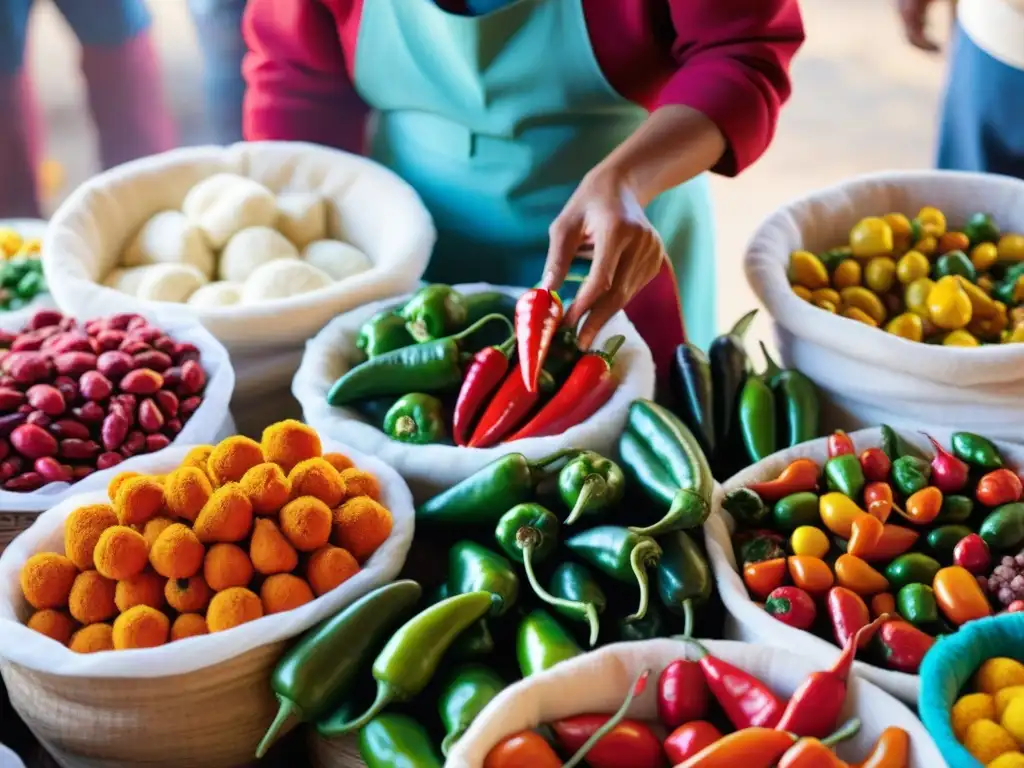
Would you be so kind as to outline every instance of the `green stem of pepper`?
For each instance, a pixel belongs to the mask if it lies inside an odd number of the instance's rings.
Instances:
[[[619,709],[598,729],[589,738],[562,768],[574,768],[582,762],[589,751],[605,736],[618,726],[625,717],[634,698],[637,694],[643,691],[646,680],[650,674],[650,670],[646,669],[641,671],[632,684],[626,697]]]
[[[576,521],[587,511],[587,507],[591,499],[596,496],[599,496],[606,492],[606,484],[604,478],[598,474],[592,474],[587,476],[580,491],[579,496],[572,510],[568,516],[563,522],[564,525],[571,525]]]
[[[630,553],[630,565],[636,577],[640,593],[639,610],[627,617],[626,621],[642,618],[646,613],[649,600],[649,580],[646,567],[649,558],[660,556],[661,550],[655,541],[643,541],[636,545]]]

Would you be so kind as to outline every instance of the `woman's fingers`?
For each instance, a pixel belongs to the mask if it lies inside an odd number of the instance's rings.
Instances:
[[[898,6],[907,39],[912,45],[924,51],[933,52],[939,50],[939,46],[926,34],[926,27],[927,11],[932,0],[899,0]]]
[[[570,213],[567,208],[552,224],[549,229],[549,246],[541,284],[544,289],[557,290],[563,283],[569,271],[573,259],[583,240],[583,219],[581,215]]]
[[[566,315],[566,323],[571,327],[575,328],[584,314],[592,308],[600,298],[612,290],[616,274],[622,259],[624,251],[628,248],[631,237],[628,226],[624,222],[612,220],[598,225],[595,235],[593,261],[589,272]]]
[[[587,349],[591,347],[598,333],[617,312],[623,309],[626,303],[626,296],[618,289],[613,289],[600,296],[591,309],[578,334],[578,344],[581,349]]]

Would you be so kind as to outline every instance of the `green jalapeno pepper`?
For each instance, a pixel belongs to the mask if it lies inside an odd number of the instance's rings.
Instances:
[[[394,440],[419,445],[441,442],[446,438],[446,422],[443,404],[439,399],[431,395],[420,393],[412,393],[399,398],[386,413],[383,425],[384,432]]]
[[[968,432],[956,432],[951,437],[951,443],[954,455],[968,464],[988,470],[997,469],[1003,466],[1003,461],[996,446],[987,438]]]
[[[523,618],[519,625],[516,640],[516,651],[521,674],[525,678],[551,668],[560,662],[580,655],[582,651],[569,634],[556,620],[543,610],[537,609]]]
[[[908,443],[889,425],[883,424],[880,427],[882,439],[882,448],[892,463],[904,456],[916,456],[920,457],[920,453],[912,446]]]
[[[583,515],[605,511],[622,501],[625,491],[625,476],[618,464],[593,452],[586,451],[569,461],[561,470],[558,477],[558,487],[560,496],[563,502],[572,511],[564,521],[564,525],[571,525]]]
[[[384,421],[388,412],[398,400],[398,398],[392,397],[377,398],[357,401],[346,406],[361,415],[367,423],[382,431],[384,430]]]
[[[438,701],[440,718],[446,730],[446,734],[441,744],[441,753],[446,756],[480,713],[507,685],[496,672],[481,664],[466,664],[455,669],[444,684]]]
[[[419,289],[400,311],[406,323],[406,328],[415,341],[420,342],[436,340],[462,330],[466,327],[467,311],[464,302],[464,297],[450,286],[441,284],[432,284]]]
[[[359,735],[360,755],[368,768],[442,768],[442,762],[436,755],[432,741],[424,727],[410,716],[392,713],[386,713],[375,718],[362,728]]]
[[[975,531],[965,525],[947,524],[933,529],[928,534],[926,540],[929,548],[940,562],[947,563],[952,563],[955,548],[958,542]]]
[[[921,553],[906,553],[892,560],[886,568],[884,574],[889,583],[890,589],[896,591],[909,584],[926,584],[931,585],[936,574],[941,569],[941,564],[933,558]]]
[[[694,540],[685,531],[674,531],[661,539],[663,553],[657,566],[657,582],[659,595],[663,604],[670,610],[684,616],[684,636],[692,636],[694,622],[694,609],[708,600],[712,590],[711,573],[703,554]]]
[[[737,522],[749,525],[759,524],[768,516],[770,510],[755,491],[748,488],[737,488],[725,494],[722,501],[722,508],[730,513]]]
[[[932,270],[934,275],[932,279],[937,280],[947,276],[954,275],[963,277],[972,283],[976,281],[977,275],[975,268],[965,253],[959,250],[953,250],[944,254],[937,259]]]
[[[972,499],[966,496],[958,495],[949,495],[944,497],[940,511],[934,522],[941,525],[948,524],[957,524],[962,523],[969,519],[974,509],[974,503]]]
[[[1024,541],[1024,502],[1013,502],[998,507],[991,512],[982,523],[979,530],[979,534],[988,546],[996,553],[1018,548]]]
[[[909,583],[900,588],[896,597],[897,612],[906,620],[918,628],[927,630],[938,622],[939,616],[937,603],[933,589],[928,585],[921,583]]]
[[[908,496],[928,486],[931,474],[931,467],[928,462],[915,456],[906,455],[900,457],[893,463],[891,471],[893,483],[900,492]]]
[[[495,642],[488,623],[487,616],[474,623],[461,633],[451,646],[449,653],[453,659],[461,661],[485,658],[491,655],[495,649]],[[434,605],[452,596],[449,592],[447,583],[442,582],[431,594],[429,604]]]
[[[782,531],[789,533],[802,526],[808,525],[812,526],[820,524],[821,520],[819,505],[819,498],[814,492],[798,492],[787,496],[781,499],[773,506],[772,519],[775,527]]]
[[[646,614],[649,598],[649,583],[647,568],[656,566],[662,554],[662,549],[654,539],[619,526],[600,526],[577,534],[565,542],[567,548],[588,564],[593,566],[607,575],[623,583],[636,583],[640,592],[639,608],[629,619],[640,619]]]
[[[551,604],[555,611],[573,620],[587,622],[590,626],[589,646],[593,647],[596,643],[599,630],[597,617],[605,611],[607,599],[598,582],[586,567],[577,563],[566,562],[559,565],[552,574],[549,587],[550,593],[562,602]]]
[[[497,617],[505,614],[516,602],[519,590],[519,579],[510,562],[499,554],[471,541],[464,540],[455,543],[449,550],[449,570],[447,586],[450,595],[481,591],[491,592],[494,602],[489,615]]]
[[[998,241],[1000,237],[1000,230],[993,220],[990,214],[980,212],[971,215],[963,229],[963,233],[968,237],[972,247],[983,242],[989,242],[994,243]]]
[[[759,462],[776,451],[778,446],[776,407],[774,395],[768,383],[760,376],[751,375],[747,379],[739,397],[738,419],[744,447],[751,463]]]
[[[764,377],[772,392],[776,405],[776,413],[783,416],[785,434],[781,436],[777,448],[792,447],[820,436],[820,403],[816,386],[807,376],[797,370],[783,369],[776,363],[762,341],[760,346],[766,361],[767,367]]]
[[[861,465],[856,455],[852,454],[843,454],[829,459],[825,465],[824,471],[828,488],[833,491],[837,491],[854,500],[858,500],[865,484],[865,479]]]
[[[652,639],[668,636],[668,630],[663,613],[656,603],[652,602],[649,606],[645,616],[641,619],[631,620],[621,619],[618,623],[618,640],[626,642]]]
[[[353,684],[371,655],[410,613],[423,592],[415,581],[403,580],[376,589],[306,633],[278,662],[271,677],[271,687],[280,703],[279,712],[256,750],[257,758],[264,756],[287,721],[292,718],[305,722],[317,720],[338,705],[352,690]]]
[[[361,327],[357,338],[356,345],[366,359],[370,359],[392,351],[413,345],[415,341],[406,329],[405,320],[401,315],[392,310],[385,310],[374,315]]]

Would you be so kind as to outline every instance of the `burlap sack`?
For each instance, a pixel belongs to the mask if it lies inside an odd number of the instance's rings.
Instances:
[[[375,588],[394,579],[402,567],[413,537],[414,515],[409,489],[395,471],[376,459],[325,438],[324,449],[348,454],[356,465],[375,474],[381,482],[384,504],[391,510],[395,524],[391,536],[350,580],[320,598],[289,612],[267,616],[226,632],[193,638],[152,649],[80,655],[24,626],[30,611],[21,594],[18,579],[20,567],[31,554],[40,551],[63,551],[63,521],[79,505],[106,500],[105,491],[77,495],[45,513],[0,556],[0,669],[13,707],[33,732],[66,768],[233,768],[248,763],[277,709],[268,681],[276,661],[293,638]],[[163,474],[179,464],[188,448],[175,446],[136,469]]]

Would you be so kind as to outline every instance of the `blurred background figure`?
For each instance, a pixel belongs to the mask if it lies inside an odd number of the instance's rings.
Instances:
[[[88,107],[99,138],[99,155],[104,168],[176,146],[175,125],[164,102],[159,63],[149,34],[150,16],[142,0],[53,0],[81,44],[80,68],[86,85]],[[0,166],[3,170],[3,182],[0,186],[0,216],[39,216],[39,185],[52,185],[53,166],[42,164],[42,133],[30,77],[25,68],[26,41],[33,0],[0,0],[0,109],[5,118],[0,133]]]
[[[210,140],[218,144],[228,144],[242,140],[242,105],[245,89],[241,68],[246,49],[241,27],[246,0],[187,0],[203,60],[203,86]]]

